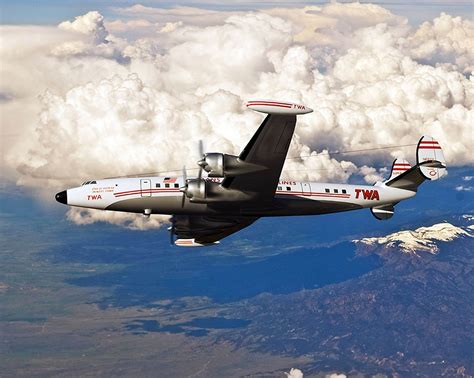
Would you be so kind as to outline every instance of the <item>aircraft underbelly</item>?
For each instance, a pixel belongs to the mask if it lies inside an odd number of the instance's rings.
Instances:
[[[144,209],[150,209],[153,214],[207,214],[207,204],[201,204],[191,203],[187,198],[182,206],[182,196],[162,196],[160,197],[144,197],[134,198],[118,201],[107,207],[106,210],[121,211],[128,212],[143,213]]]
[[[106,210],[143,213],[145,209],[150,209],[153,214],[204,215],[213,215],[217,214],[259,216],[257,217],[272,216],[313,215],[340,212],[363,208],[361,206],[354,203],[325,200],[311,200],[300,197],[296,198],[275,198],[273,202],[264,204],[260,203],[241,203],[238,205],[234,203],[226,204],[216,204],[210,205],[193,203],[186,199],[183,206],[182,201],[182,197],[174,196],[160,197],[141,197],[128,199],[116,202],[106,208]]]
[[[283,199],[275,198],[271,206],[264,208],[250,208],[242,209],[241,214],[249,215],[268,216],[280,216],[303,215],[312,215],[325,214],[353,210],[363,208],[359,205],[346,202],[329,201],[325,200],[321,201],[311,200],[300,197],[296,199]]]

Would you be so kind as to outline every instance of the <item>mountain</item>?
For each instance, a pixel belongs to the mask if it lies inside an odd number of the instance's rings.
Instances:
[[[455,226],[447,222],[445,222],[426,227],[420,227],[413,231],[407,230],[398,232],[382,237],[362,238],[364,239],[354,241],[357,245],[364,246],[369,249],[378,249],[376,248],[393,249],[405,253],[413,254],[417,255],[418,252],[425,252],[435,254],[439,252],[438,242],[449,242],[455,239],[463,236],[474,237],[474,235],[470,233],[474,228],[472,225],[464,228]],[[470,219],[467,215],[465,219]]]
[[[232,333],[230,337],[236,343],[256,350],[310,358],[314,362],[299,367],[305,374],[342,373],[349,375],[389,374],[407,376],[467,376],[474,373],[474,362],[472,349],[474,324],[472,316],[474,299],[473,290],[474,253],[472,233],[472,215],[455,218],[456,225],[446,222],[394,233],[380,237],[359,239],[353,243],[356,254],[355,260],[371,254],[381,255],[385,262],[383,266],[359,277],[335,284],[287,295],[262,295],[245,303],[238,311],[239,318],[252,318],[252,323],[242,331]],[[331,248],[337,254],[338,245]]]

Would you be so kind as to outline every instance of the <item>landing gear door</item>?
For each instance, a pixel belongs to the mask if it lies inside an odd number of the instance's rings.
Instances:
[[[151,195],[151,180],[149,179],[141,179],[140,182],[141,192],[141,196],[144,197],[150,197]]]
[[[302,190],[303,195],[311,195],[311,187],[309,183],[307,183],[303,182],[302,184],[301,182]]]

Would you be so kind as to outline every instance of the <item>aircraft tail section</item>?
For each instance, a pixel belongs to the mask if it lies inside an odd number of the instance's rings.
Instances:
[[[417,147],[417,165],[419,165],[421,172],[426,179],[433,180],[437,180],[446,174],[446,163],[442,149],[438,142],[433,138],[429,136],[423,136],[420,140]],[[441,163],[437,165],[432,163],[434,162]],[[427,163],[429,164],[422,164]]]
[[[413,191],[417,191],[418,186],[426,180],[437,180],[446,174],[446,162],[441,148],[438,142],[429,136],[423,136],[420,140],[417,147],[417,164],[410,168],[408,164],[402,159],[398,159],[393,163],[391,176],[384,184],[391,187]]]
[[[391,175],[387,181],[391,180],[399,175],[403,173],[411,168],[411,166],[407,160],[398,158],[399,159],[395,159],[392,165]]]

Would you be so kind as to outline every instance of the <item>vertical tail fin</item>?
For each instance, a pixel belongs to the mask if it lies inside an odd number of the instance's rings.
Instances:
[[[404,172],[410,169],[412,167],[411,166],[407,160],[398,158],[396,159],[395,159],[392,165],[391,175],[387,181],[391,180],[399,175]]]
[[[429,136],[423,136],[420,140],[417,147],[417,163],[421,172],[426,179],[433,180],[437,180],[446,174],[446,163],[442,149],[438,142],[433,138]],[[427,162],[435,162],[442,163],[435,166],[437,164],[430,164]],[[439,167],[440,164],[443,167]],[[427,163],[425,165],[422,163]]]

